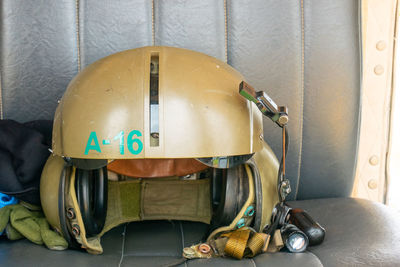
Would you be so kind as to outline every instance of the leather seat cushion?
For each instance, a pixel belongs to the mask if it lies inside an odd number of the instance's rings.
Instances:
[[[399,228],[400,220],[398,213],[383,205],[364,200],[345,198],[335,199],[321,199],[289,202],[294,207],[299,207],[307,210],[311,216],[323,225],[327,231],[324,243],[318,246],[310,247],[306,253],[294,254],[282,252],[274,254],[263,254],[251,259],[240,260],[229,259],[192,260],[179,266],[200,266],[204,265],[217,266],[319,266],[400,266],[400,246],[397,240],[400,236]],[[204,237],[207,230],[207,225],[200,223],[173,221],[145,221],[120,226],[108,232],[102,239],[104,254],[97,256],[90,255],[84,252],[70,250],[66,251],[51,251],[41,246],[32,244],[25,240],[11,242],[3,238],[0,242],[0,262],[5,265],[19,266],[31,264],[49,266],[55,265],[59,267],[66,266],[118,266],[121,262],[121,266],[161,266],[179,262],[183,246],[188,246],[197,242]]]
[[[363,199],[343,198],[334,198],[330,199],[319,199],[290,202],[293,206],[303,208],[326,229],[326,234],[324,242],[318,246],[308,248],[309,251],[317,256],[324,266],[400,266],[400,213],[382,204]]]

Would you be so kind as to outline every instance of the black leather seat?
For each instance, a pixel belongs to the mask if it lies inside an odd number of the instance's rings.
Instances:
[[[27,1],[20,0],[2,0],[1,5],[1,118],[20,120],[52,119],[57,103],[68,83],[82,68],[100,58],[118,51],[148,45],[165,45],[183,47],[203,52],[226,61],[240,71],[255,88],[264,90],[280,104],[288,104],[290,115],[289,131],[291,138],[289,150],[287,171],[292,187],[291,199],[293,206],[305,208],[327,229],[326,240],[322,245],[310,248],[305,254],[278,253],[260,255],[251,260],[214,259],[190,261],[187,265],[215,265],[252,266],[257,265],[296,266],[391,266],[400,265],[399,246],[396,238],[400,236],[395,230],[400,221],[388,207],[372,202],[347,198],[352,190],[357,152],[360,106],[361,74],[359,13],[361,4],[356,0],[319,1],[315,0],[290,1],[256,0],[204,0],[200,1],[130,0],[111,1],[103,0],[52,1],[48,0]],[[183,246],[198,241],[205,233],[205,225],[186,222],[141,222],[119,227],[104,236],[104,255],[93,256],[77,251],[54,252],[24,241],[11,242],[0,240],[0,265],[106,265],[158,265],[174,263],[179,257]],[[280,130],[266,119],[264,125],[265,138],[279,157],[280,153]]]
[[[399,226],[400,220],[390,209],[380,204],[364,200],[345,198],[335,198],[333,199],[307,200],[293,202],[289,204],[305,209],[326,228],[327,234],[324,243],[318,246],[310,247],[306,253],[295,254],[283,252],[272,254],[263,254],[251,259],[238,260],[227,259],[193,260],[186,262],[186,266],[280,266],[398,266],[400,261],[399,246],[397,241],[400,237],[400,233],[392,230]],[[71,250],[58,252],[50,251],[41,246],[34,245],[25,240],[10,243],[8,240],[0,240],[0,265],[17,266],[26,266],[30,265],[41,266],[118,266],[166,266],[174,264],[185,267],[185,263],[180,264],[182,248],[195,243],[203,237],[207,229],[207,225],[200,223],[173,221],[153,221],[147,222],[132,223],[115,228],[106,234],[102,240],[105,254],[98,256],[89,255],[85,252]]]

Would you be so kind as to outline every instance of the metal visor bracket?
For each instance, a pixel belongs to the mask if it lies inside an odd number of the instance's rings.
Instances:
[[[280,127],[282,128],[282,158],[280,164],[278,175],[278,190],[279,194],[280,202],[284,202],[287,195],[291,192],[290,183],[288,179],[286,179],[285,164],[289,141],[289,137],[287,132],[286,125],[289,120],[287,107],[283,106],[278,106],[264,91],[260,91],[256,92],[255,89],[248,84],[244,81],[242,81],[239,86],[239,93],[247,99],[256,104],[256,105],[262,113],[264,115],[268,117]]]

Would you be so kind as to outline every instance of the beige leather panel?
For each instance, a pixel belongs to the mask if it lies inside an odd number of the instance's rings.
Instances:
[[[360,134],[359,148],[355,183],[352,196],[383,202],[386,190],[386,157],[388,145],[389,123],[392,83],[393,57],[393,51],[395,28],[396,6],[397,1],[363,0],[362,6],[363,62],[363,71],[362,104]]]

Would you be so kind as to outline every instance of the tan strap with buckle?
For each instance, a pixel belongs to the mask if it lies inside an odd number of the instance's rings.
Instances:
[[[250,234],[250,230],[236,230],[238,231],[233,231],[230,235],[225,247],[224,252],[228,255],[237,259],[241,259],[243,258],[247,243]]]
[[[251,253],[247,256],[252,257],[253,257],[260,253],[263,250],[264,246],[268,246],[270,236],[264,233],[255,233],[253,235],[248,242],[247,246],[249,249]]]
[[[233,257],[237,259],[241,259],[244,257],[253,257],[260,253],[263,249],[263,248],[268,246],[270,236],[264,233],[255,233],[250,236],[251,232],[248,228],[244,230],[237,230],[223,235],[224,237],[228,237],[224,250],[224,253],[229,256]]]

